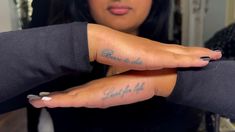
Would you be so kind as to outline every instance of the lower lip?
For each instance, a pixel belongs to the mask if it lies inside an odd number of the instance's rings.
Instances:
[[[110,8],[109,10],[112,14],[117,15],[124,15],[128,14],[130,9],[128,8]]]

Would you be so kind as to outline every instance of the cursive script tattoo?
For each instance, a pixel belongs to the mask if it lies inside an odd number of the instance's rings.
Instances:
[[[135,60],[131,60],[127,58],[124,59],[116,56],[114,56],[114,51],[109,49],[104,49],[101,54],[103,58],[104,57],[110,59],[114,61],[122,62],[128,64],[138,65],[142,65],[143,64],[143,60],[142,62],[141,58],[136,58]]]
[[[137,83],[134,87],[130,87],[130,85],[126,85],[124,88],[118,89],[113,88],[105,90],[103,94],[102,100],[112,99],[113,98],[118,97],[122,98],[128,94],[133,93],[138,94],[144,90],[144,87],[145,83],[143,82],[141,83]]]

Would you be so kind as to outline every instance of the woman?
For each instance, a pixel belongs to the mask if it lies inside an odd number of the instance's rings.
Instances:
[[[75,1],[74,0],[69,9],[73,9],[70,16],[77,21],[83,21],[101,24],[123,32],[148,38],[153,40],[157,40],[163,42],[167,42],[167,21],[169,1],[163,1],[159,0],[155,1],[150,0],[144,1],[138,0],[120,1],[102,0],[98,1],[92,0],[85,1],[87,2]],[[124,131],[124,127],[134,131],[149,131],[153,130],[164,131],[171,131],[175,130],[182,131],[187,131],[195,126],[194,130],[196,130],[196,124],[186,125],[188,127],[182,127],[187,123],[192,123],[187,120],[193,120],[198,124],[198,115],[194,112],[185,107],[177,107],[172,104],[166,102],[166,100],[161,98],[154,98],[152,100],[129,106],[125,106],[102,110],[94,110],[80,109],[74,112],[67,112],[66,116],[69,122],[74,115],[74,121],[79,120],[83,122],[86,120],[93,120],[94,123],[82,123],[85,124],[89,124],[89,127],[85,125],[77,127],[77,129],[85,129],[89,131],[97,129],[105,131],[111,131],[110,129],[114,128],[116,124],[108,121],[112,120],[115,122],[120,122],[125,120],[125,123],[120,123],[122,127],[116,130],[119,131]],[[82,106],[91,107],[104,107],[126,103],[132,103],[134,99],[130,97],[130,100],[122,98],[124,100],[111,100],[104,106],[99,105],[102,101],[97,104],[91,101],[91,104],[96,106],[83,105],[81,100],[76,103],[76,107]],[[85,93],[91,93],[93,97],[98,97],[90,100],[99,100],[99,93],[106,89],[103,85],[101,86],[98,84],[104,84],[105,80],[101,80],[91,84],[99,86],[91,89],[95,89]],[[117,74],[126,71],[126,69],[115,67],[110,67],[108,71],[102,69],[98,72],[101,76]],[[168,71],[149,73],[150,72],[139,73],[140,76],[160,76],[163,74],[170,74],[165,77],[175,78],[175,70]],[[61,115],[66,111],[64,110],[60,114],[59,110],[49,110],[53,119],[58,119],[54,121],[59,123],[60,118],[55,116]],[[151,95],[147,95],[144,97],[136,97],[138,101],[147,99],[153,96],[151,91]],[[130,81],[132,75],[138,81],[138,74],[134,73],[127,77],[127,81]],[[162,84],[169,85],[167,89],[173,88],[174,83],[162,82]],[[114,84],[115,80],[121,80],[116,78],[107,85],[107,86],[111,85],[118,86],[122,84]],[[68,18],[56,17],[65,22],[70,21]],[[143,83],[137,81],[134,85],[141,87]],[[59,104],[70,98],[60,98],[64,101],[59,100],[58,106]],[[124,81],[120,81],[125,86],[119,86],[122,89],[127,86]],[[112,90],[105,94],[108,96],[112,96]],[[61,106],[68,106],[72,102],[68,102]],[[164,123],[169,125],[172,127],[164,127]],[[176,119],[180,125],[175,126]],[[69,126],[67,123],[62,125],[65,127]],[[61,23],[54,19],[54,23]],[[29,96],[32,98],[40,98],[35,96]],[[138,127],[133,126],[139,123]],[[69,13],[64,13],[58,12],[61,14],[67,14]],[[109,56],[110,51],[105,56]],[[94,94],[97,89],[98,94]],[[93,86],[88,84],[89,88]],[[54,107],[49,104],[48,104],[49,107]],[[82,112],[85,117],[84,118],[81,114]],[[127,116],[122,118],[121,115]],[[129,127],[125,126],[129,123]],[[145,128],[149,125],[149,129]],[[45,95],[47,92],[41,94]],[[104,121],[101,120],[102,116]],[[77,119],[75,115],[78,115]],[[141,80],[146,80],[142,78]],[[141,117],[137,116],[141,115]],[[167,116],[171,115],[171,117]]]
[[[88,29],[89,51],[96,51],[94,52],[89,52],[90,58],[91,61],[96,60],[102,63],[111,65],[119,67],[125,65],[127,69],[143,70],[152,69],[161,69],[162,66],[167,67],[174,67],[178,66],[182,67],[195,66],[204,66],[208,64],[209,58],[216,59],[220,59],[220,53],[216,53],[205,49],[197,49],[193,48],[185,51],[184,48],[177,46],[157,45],[156,46],[157,42],[153,42],[148,40],[134,37],[130,35],[125,34],[100,26],[89,24]],[[42,72],[34,78],[32,80],[32,74],[27,74],[28,69],[22,68],[23,73],[18,74],[12,74],[13,78],[9,77],[14,81],[15,77],[19,76],[23,80],[29,79],[29,83],[27,85],[19,83],[13,84],[10,86],[20,87],[26,86],[28,89],[36,85],[44,80],[50,80],[57,78],[65,74],[65,73],[70,75],[70,73],[77,70],[77,68],[73,63],[77,61],[81,62],[85,60],[84,64],[80,67],[80,70],[86,67],[83,73],[86,73],[90,70],[88,61],[87,54],[83,54],[82,57],[74,58],[74,55],[71,55],[71,52],[75,52],[75,56],[80,52],[76,52],[72,50],[76,44],[71,46],[71,45],[64,46],[58,45],[64,42],[66,44],[72,42],[68,40],[70,40],[72,35],[76,39],[78,38],[74,36],[74,31],[80,31],[86,26],[80,26],[77,24],[73,24],[68,28],[73,30],[71,37],[65,33],[70,33],[65,25],[58,26],[39,29],[30,30],[30,31],[21,32],[22,36],[18,36],[20,34],[16,32],[14,34],[19,37],[12,40],[8,40],[11,33],[2,34],[2,41],[8,42],[17,41],[21,40],[20,37],[24,37],[28,35],[32,34],[32,38],[37,38],[37,41],[33,40],[27,42],[26,44],[34,43],[38,41],[46,40],[42,38],[48,38],[48,40],[40,44],[47,42],[53,35],[54,39],[50,39],[55,41],[49,45],[39,45],[33,45],[41,51],[37,53],[36,60],[27,60],[32,57],[29,55],[35,56],[35,54],[27,54],[23,52],[21,53],[24,55],[28,55],[21,59],[25,62],[29,62],[26,66],[30,65],[31,70],[40,69]],[[157,116],[153,118],[152,113],[156,112],[157,108],[152,109],[152,112],[148,111],[152,108],[150,107],[156,107],[154,100],[153,103],[140,105],[123,108],[117,109],[91,111],[87,109],[73,109],[69,110],[65,109],[54,110],[52,117],[53,117],[54,121],[54,125],[56,125],[56,131],[75,130],[100,130],[113,131],[114,126],[116,126],[115,121],[121,121],[123,122],[120,128],[115,130],[118,131],[128,127],[129,130],[137,130],[141,131],[146,130],[147,126],[152,126],[147,130],[161,130],[156,126]],[[66,77],[65,82],[63,78],[59,81],[61,82],[55,81],[56,85],[50,84],[46,87],[49,87],[52,91],[54,86],[55,90],[67,88],[63,86],[58,87],[58,84],[65,83],[64,85],[79,85],[89,81],[106,75],[107,71],[102,65],[101,67],[104,70],[100,71],[99,66],[94,66],[93,74],[85,74],[86,76],[77,75],[70,77]],[[167,55],[172,56],[173,52],[176,55],[180,53],[183,55],[191,55],[191,57],[180,57],[182,56],[176,57],[182,62],[181,58],[183,59],[185,63],[175,63],[174,57],[165,60],[171,60],[170,63],[164,60],[163,62],[161,59],[161,65],[151,60],[157,60],[155,52],[166,57]],[[116,8],[111,6],[110,11],[115,15],[120,16],[124,12],[131,10],[134,12],[134,6],[132,9],[128,7],[128,9],[111,9]],[[126,27],[132,30],[120,30],[122,31],[135,34],[139,33],[135,29],[139,25],[131,24],[135,26]],[[66,120],[66,118],[61,118],[57,115],[64,116],[60,113],[65,113],[62,111],[67,111],[67,113],[72,113],[70,114],[63,115],[65,116],[69,116],[74,118],[68,118],[67,122],[70,121],[69,123],[64,124],[64,120]],[[155,1],[149,1],[145,2],[141,1],[137,1],[143,3],[149,6],[161,5],[161,2],[156,4]],[[10,87],[8,91],[6,92],[5,99],[9,99],[9,93],[13,94],[12,87]],[[11,61],[12,62],[7,61],[9,65],[13,62],[13,66],[23,62],[19,60]],[[46,60],[44,55],[41,52],[45,53],[50,56],[48,59],[53,62],[52,65]],[[110,117],[105,119],[111,119],[115,122],[110,122],[110,120],[105,120],[101,121],[103,115]],[[143,83],[138,84],[137,82],[136,84],[141,92],[142,86],[143,88]],[[54,51],[59,51],[62,53],[58,56],[55,56]],[[130,117],[126,118],[118,118],[121,116],[118,116],[122,114]],[[150,106],[149,109],[142,109],[141,105],[142,106]],[[127,43],[116,46],[115,42]],[[63,35],[63,42],[57,37]],[[136,52],[136,48],[142,51],[143,48],[143,53]],[[141,59],[148,63],[141,66],[142,62]],[[116,70],[115,67],[110,69],[111,73]],[[5,83],[1,83],[1,87],[5,88]],[[118,113],[118,115],[115,115],[115,119],[112,119],[114,113]],[[71,15],[74,18],[79,17],[71,13]],[[138,54],[141,58],[134,56],[134,53]],[[17,90],[15,94],[22,92],[22,90]],[[104,33],[104,35],[98,36],[94,36],[101,33]],[[39,63],[45,64],[45,60],[48,65],[44,66]],[[85,50],[84,45],[76,49],[81,48]],[[123,72],[121,69],[117,69],[117,72]],[[137,123],[140,127],[141,129],[135,127]],[[111,39],[108,39],[105,35],[109,35]],[[48,52],[47,49],[50,49],[54,52]],[[13,52],[17,55],[22,52]],[[133,113],[130,108],[136,111],[136,113]],[[59,129],[59,126],[64,126],[63,129]],[[138,22],[142,20],[146,18],[146,17],[141,18]],[[137,113],[136,108],[141,108]],[[7,73],[9,67],[5,68]],[[150,8],[145,8],[148,12]],[[147,28],[149,24],[147,24],[145,29],[149,29]],[[10,53],[6,52],[6,55],[10,55]],[[70,128],[65,128],[67,124]],[[136,6],[133,2],[129,1],[132,4]],[[74,10],[73,6],[69,9]],[[106,45],[107,42],[112,45]],[[20,47],[16,48],[22,51]],[[120,114],[119,111],[125,111]],[[142,117],[138,118],[137,119],[137,115]],[[145,11],[145,15],[149,15]],[[34,32],[38,32],[38,34],[34,34]],[[128,49],[128,53],[124,51]],[[8,75],[3,71],[4,75]],[[174,73],[174,70],[169,73]],[[159,120],[158,121],[159,123],[163,123]],[[131,52],[132,56],[129,56]],[[127,61],[127,55],[129,59]],[[204,56],[210,56],[205,58]],[[125,59],[119,59],[123,57]],[[58,65],[57,62],[61,62]],[[178,64],[184,64],[182,65],[176,65]],[[93,76],[94,74],[99,76]],[[95,120],[89,120],[91,119],[97,119]],[[107,127],[107,124],[111,126]],[[194,63],[191,62],[193,59]],[[27,91],[26,87],[24,90]],[[156,31],[152,33],[157,33]],[[37,37],[34,35],[39,35]],[[14,45],[9,45],[10,47]],[[161,57],[160,55],[158,61]],[[69,80],[72,78],[74,80]],[[142,119],[147,119],[143,121]],[[106,39],[103,39],[104,36]],[[77,116],[74,114],[77,113]],[[145,124],[142,124],[144,121]],[[19,73],[19,71],[15,72]],[[71,81],[70,83],[67,81]],[[18,69],[19,67],[15,68]],[[121,119],[128,119],[124,120]],[[151,37],[154,38],[154,36]],[[59,44],[57,45],[55,43]],[[31,47],[31,45],[28,46]],[[50,70],[53,69],[53,71]]]

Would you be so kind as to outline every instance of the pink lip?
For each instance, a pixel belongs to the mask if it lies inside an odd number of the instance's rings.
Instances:
[[[119,4],[112,4],[112,5],[108,7],[108,10],[111,14],[116,15],[124,15],[128,14],[131,9],[129,6],[127,6]]]

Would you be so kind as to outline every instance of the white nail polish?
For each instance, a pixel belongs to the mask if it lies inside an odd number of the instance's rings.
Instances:
[[[49,97],[45,97],[47,96],[43,97],[42,96],[41,100],[45,101],[49,101],[53,98]]]
[[[36,95],[29,95],[26,97],[30,100],[42,99],[41,98],[41,97]]]
[[[39,96],[47,96],[51,93],[49,92],[41,92],[40,91]]]

